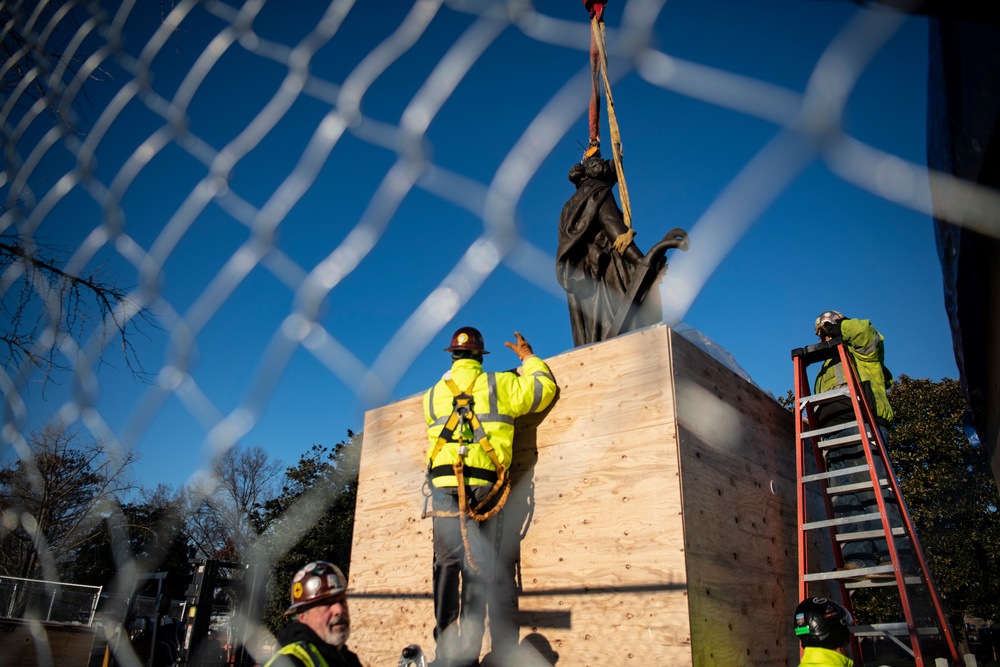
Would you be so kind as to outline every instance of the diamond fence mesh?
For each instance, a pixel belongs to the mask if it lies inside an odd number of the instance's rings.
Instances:
[[[0,374],[4,398],[4,451],[25,469],[26,490],[41,479],[44,465],[30,445],[31,433],[50,421],[91,434],[108,463],[95,489],[111,493],[137,450],[157,450],[153,460],[179,464],[194,498],[208,499],[219,483],[212,467],[272,412],[295,411],[276,397],[285,378],[312,385],[336,384],[358,409],[383,404],[401,388],[423,351],[459,313],[481,313],[498,306],[485,285],[494,275],[515,283],[522,299],[561,297],[545,237],[522,218],[544,198],[530,186],[552,157],[571,162],[565,138],[579,124],[589,98],[588,23],[582,8],[570,14],[522,1],[315,2],[278,6],[278,2],[0,0],[3,52],[0,129],[3,145],[0,294],[10,325],[5,335],[9,360]],[[628,78],[633,96],[663,91],[777,127],[774,137],[751,155],[691,227],[693,251],[671,263],[672,291],[664,294],[664,320],[675,323],[758,216],[817,160],[842,179],[880,198],[928,215],[934,211],[925,183],[954,195],[936,201],[940,215],[997,236],[996,196],[863,142],[846,132],[840,113],[872,58],[907,18],[900,14],[860,11],[818,53],[803,91],[673,56],[658,46],[653,26],[670,19],[665,1],[627,0],[608,34],[613,84]],[[317,521],[336,498],[307,494],[289,509],[280,534],[245,541],[243,557],[267,571],[286,546]],[[7,505],[2,524],[6,540],[17,532],[39,535],[31,505]],[[104,502],[87,505],[74,530],[92,528],[118,511]],[[512,56],[529,45],[544,47],[530,69],[511,71]],[[58,566],[36,538],[29,546],[47,577],[58,579]],[[165,555],[154,550],[141,563],[117,551],[118,564],[154,571]],[[113,390],[108,375],[135,377],[131,390]],[[121,573],[114,586],[128,592],[134,580]],[[375,336],[356,324],[362,320],[388,334]],[[162,532],[176,531],[177,519],[162,519]],[[175,439],[201,441],[200,450],[170,440]]]
[[[102,588],[98,586],[90,586],[56,582],[31,580],[9,577],[0,577],[0,608],[4,617],[22,619],[37,619],[50,622],[88,625],[92,624]]]

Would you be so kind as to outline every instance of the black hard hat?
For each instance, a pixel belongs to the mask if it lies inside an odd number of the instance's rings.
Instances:
[[[452,337],[450,346],[444,350],[450,352],[464,351],[482,354],[490,354],[485,349],[484,341],[481,333],[476,329],[472,327],[462,327],[455,331]]]
[[[832,650],[846,645],[850,639],[850,632],[848,628],[854,624],[854,620],[850,612],[839,604],[822,597],[816,597],[802,601],[795,609],[794,631],[804,647],[814,646]]]
[[[844,315],[838,311],[832,310],[827,310],[820,314],[816,319],[814,325],[814,329],[817,336],[822,335],[822,325],[826,323],[835,323],[845,319]]]

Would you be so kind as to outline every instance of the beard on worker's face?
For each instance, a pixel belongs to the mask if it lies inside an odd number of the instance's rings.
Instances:
[[[348,614],[345,614],[332,618],[327,625],[324,640],[328,643],[340,648],[345,644],[350,634],[350,620]]]

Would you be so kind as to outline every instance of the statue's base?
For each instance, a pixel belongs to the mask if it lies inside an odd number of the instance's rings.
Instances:
[[[663,325],[577,349],[548,360],[561,391],[548,413],[519,420],[506,524],[521,527],[520,614],[522,644],[537,647],[545,661],[565,665],[795,665],[799,649],[790,628],[797,601],[795,451],[792,415],[772,399]],[[367,413],[350,572],[354,648],[368,664],[395,664],[403,646],[415,642],[434,655],[433,629],[431,520],[420,520],[426,439],[420,395]]]

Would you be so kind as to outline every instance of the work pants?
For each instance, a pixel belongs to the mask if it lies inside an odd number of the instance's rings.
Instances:
[[[865,566],[891,563],[886,539],[871,540],[853,540],[844,542],[842,546],[844,562],[855,561]],[[865,491],[836,495],[831,500],[835,517],[842,518],[879,512],[875,491]],[[867,464],[862,443],[827,451],[826,461],[828,470],[833,471]],[[911,570],[914,563],[913,554],[907,540],[898,540],[896,544],[900,559],[900,566],[905,571]],[[891,527],[900,527],[904,524],[896,499],[887,496],[885,500],[886,511]],[[839,532],[843,533],[882,529],[881,520],[871,520],[842,526]],[[871,477],[866,470],[835,478],[830,484],[838,486],[869,481]],[[886,478],[886,472],[877,453],[877,444],[872,442],[874,463],[877,477]],[[827,437],[831,439],[859,434],[857,427],[850,427]],[[878,425],[883,443],[888,444],[889,432],[887,427]]]
[[[515,580],[516,544],[506,549],[503,543],[503,510],[489,520],[479,523],[466,515],[464,519],[468,543],[468,552],[461,533],[461,517],[433,517],[434,562],[433,567],[436,653],[435,664],[447,667],[477,665],[482,646],[487,608],[489,612],[492,651],[498,657],[515,652],[519,636],[517,592]],[[432,506],[435,511],[458,512],[457,490],[453,488],[440,489],[435,487],[432,496]],[[466,487],[467,498],[475,507],[487,496],[492,485]]]

